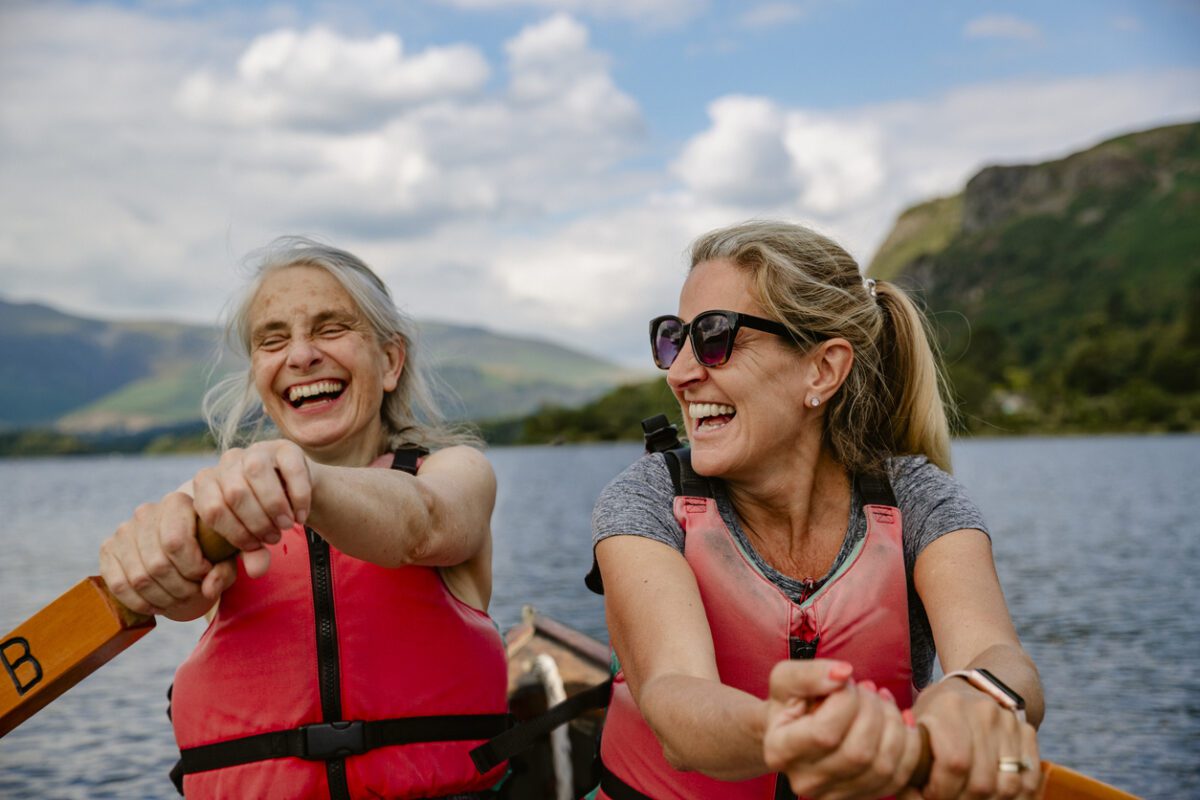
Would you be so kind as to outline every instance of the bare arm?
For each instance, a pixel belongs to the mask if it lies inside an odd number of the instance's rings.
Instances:
[[[722,684],[718,675],[711,633],[693,573],[680,553],[666,545],[643,537],[627,535],[607,537],[596,546],[596,556],[605,580],[607,622],[611,638],[635,702],[663,746],[665,758],[677,769],[698,771],[723,780],[746,779],[766,772],[762,744],[766,720],[765,702],[748,694]]]
[[[946,534],[929,545],[919,556],[914,569],[914,581],[929,618],[943,669],[945,673],[968,668],[986,668],[1024,697],[1029,725],[1021,725],[992,699],[961,679],[946,680],[923,691],[915,707],[916,717],[930,729],[935,762],[928,797],[956,797],[963,789],[1021,797],[1031,796],[1037,785],[1036,769],[1019,775],[998,773],[999,758],[1027,758],[1036,764],[1037,746],[1033,728],[1044,718],[1043,692],[1035,665],[1022,648],[1009,614],[994,566],[989,539],[980,531],[964,530]]]
[[[384,566],[414,565],[448,567],[459,565],[477,556],[489,539],[489,525],[496,494],[495,474],[483,454],[470,447],[454,447],[426,457],[417,476],[394,470],[335,467],[312,463],[312,504],[307,523],[320,532],[325,539],[344,553]]]
[[[425,459],[416,477],[394,470],[335,467],[312,464],[312,509],[307,522],[341,552],[384,566],[420,565],[443,568],[443,575],[452,592],[470,605],[485,611],[491,596],[491,545],[490,522],[496,494],[494,470],[482,453],[464,445],[440,451]]]

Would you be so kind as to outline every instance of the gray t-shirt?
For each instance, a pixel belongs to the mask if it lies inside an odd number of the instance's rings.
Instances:
[[[975,529],[988,533],[981,513],[954,478],[920,456],[906,456],[888,460],[887,469],[903,522],[903,543],[908,584],[911,651],[914,681],[921,688],[930,681],[936,649],[923,604],[913,588],[913,566],[919,554],[928,544],[946,533],[962,529]],[[612,535],[638,535],[659,541],[683,553],[685,535],[673,515],[674,488],[663,454],[647,454],[623,471],[601,493],[592,514],[593,545]],[[823,577],[812,586],[782,574],[765,562],[747,538],[722,482],[713,481],[715,499],[721,518],[760,571],[795,602],[823,583]],[[853,495],[848,527],[841,549],[830,571],[831,575],[866,533],[867,524],[856,488]]]

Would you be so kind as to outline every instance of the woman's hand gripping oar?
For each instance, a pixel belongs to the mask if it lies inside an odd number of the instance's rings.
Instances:
[[[155,618],[130,611],[111,594],[100,576],[91,576],[81,581],[0,640],[0,657],[5,673],[0,679],[0,738],[6,734],[150,631],[155,625]],[[213,563],[228,559],[239,551],[197,518],[197,540],[206,559]]]
[[[807,796],[847,799],[899,795],[906,787],[921,788],[928,780],[931,764],[929,732],[914,723],[910,712],[900,712],[891,693],[867,681],[853,682],[851,665],[842,661],[820,659],[808,661],[780,662],[771,672],[763,757],[769,769],[782,773],[794,793]]]

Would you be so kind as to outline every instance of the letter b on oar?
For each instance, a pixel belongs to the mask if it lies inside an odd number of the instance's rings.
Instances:
[[[23,637],[13,637],[0,644],[0,658],[9,677],[12,681],[18,694],[22,696],[39,683],[43,677],[43,671],[40,664],[31,652],[28,641]],[[19,669],[28,679],[23,682]],[[16,658],[11,657],[13,652],[20,652]],[[32,670],[27,669],[21,670],[22,666],[30,666]]]

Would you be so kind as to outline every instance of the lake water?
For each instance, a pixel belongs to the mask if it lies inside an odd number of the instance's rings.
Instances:
[[[1200,570],[1200,531],[1194,497],[1200,489],[1200,436],[981,440],[955,445],[956,473],[983,509],[992,528],[998,569],[1020,634],[1042,671],[1049,713],[1040,733],[1044,756],[1149,798],[1195,797],[1200,789],[1200,600],[1195,573]],[[176,796],[165,775],[176,757],[163,697],[173,672],[202,632],[202,623],[167,623],[0,741],[0,798],[151,798]],[[0,633],[10,630],[85,575],[94,574],[97,546],[138,503],[176,487],[211,457],[138,457],[0,461]],[[495,519],[495,595],[492,613],[503,629],[516,622],[525,603],[605,640],[602,600],[585,591],[581,578],[590,564],[589,519],[591,505],[603,484],[640,453],[638,445],[624,444],[492,449],[500,490]]]

